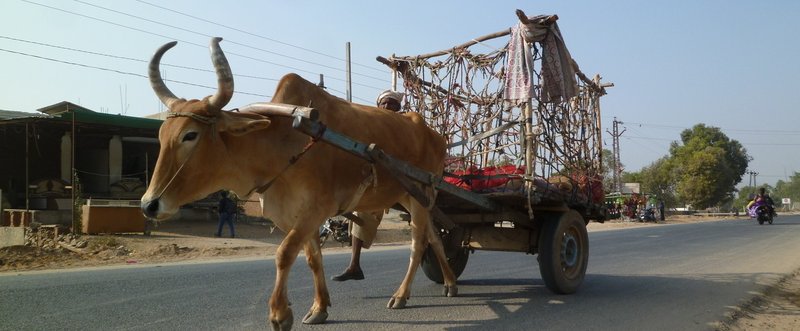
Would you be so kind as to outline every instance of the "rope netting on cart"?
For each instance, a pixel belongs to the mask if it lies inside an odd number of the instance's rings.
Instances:
[[[594,196],[586,190],[599,190],[602,197],[601,158],[601,130],[599,98],[611,84],[600,84],[598,75],[592,81],[584,75],[570,56],[557,25],[555,15],[528,17],[518,10],[519,23],[512,28],[477,38],[447,50],[416,56],[395,56],[377,59],[389,66],[402,78],[405,95],[404,109],[419,112],[431,126],[447,139],[449,156],[446,171],[464,176],[479,173],[490,175],[512,174],[525,181],[527,189],[539,180],[554,183],[568,183],[589,196]],[[487,45],[488,40],[505,46],[495,47]]]

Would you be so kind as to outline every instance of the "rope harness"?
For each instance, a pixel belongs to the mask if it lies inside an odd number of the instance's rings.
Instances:
[[[265,184],[251,190],[248,195],[254,191],[260,194],[267,190],[281,175],[293,165],[319,140],[324,130],[324,125],[322,131],[321,129],[319,135],[311,137],[309,143],[304,147],[302,151],[290,158],[288,163],[278,174]],[[214,117],[204,116],[189,112],[172,112],[167,116],[167,120],[172,118],[185,117],[190,118],[213,128],[216,124],[218,118]],[[161,191],[156,197],[156,199],[160,199],[164,193],[170,186],[181,171],[191,158],[195,150],[197,145],[194,145],[190,151],[188,156],[181,164],[178,169],[173,175]]]
[[[254,192],[262,194],[272,186],[289,168],[295,164],[319,141],[326,130],[326,125],[319,123],[322,127],[316,135],[310,137],[308,142],[300,152],[290,158],[287,164],[271,179],[265,184],[252,189],[248,192],[248,196]],[[343,214],[354,209],[369,186],[377,187],[377,171],[374,163],[372,163],[367,170],[368,173],[364,179],[357,188],[355,193],[347,204],[345,208],[339,210],[338,214]],[[216,125],[217,117],[204,116],[189,112],[172,112],[167,116],[167,120],[173,118],[186,117],[207,125],[212,128]],[[181,171],[191,158],[195,150],[197,145],[193,146],[185,160],[181,164],[178,169],[172,176],[165,186],[155,199],[159,199],[170,186]]]
[[[290,158],[288,163],[278,174],[265,184],[253,189],[250,193],[254,191],[261,194],[271,187],[276,180],[287,170],[299,160],[319,139],[322,134],[315,136],[311,137],[310,140],[303,149],[302,151],[295,155]],[[321,132],[325,132],[322,129]]]
[[[366,190],[371,184],[375,189],[377,186],[377,173],[376,168],[374,163],[367,164],[369,173],[360,184],[350,201],[347,203],[346,207],[341,209],[337,211],[337,215],[341,215],[347,213],[352,212],[366,191]],[[364,172],[362,169],[362,173]]]

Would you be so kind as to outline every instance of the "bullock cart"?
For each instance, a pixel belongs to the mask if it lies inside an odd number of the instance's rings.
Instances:
[[[343,148],[389,168],[415,197],[424,199],[416,185],[433,185],[439,192],[431,211],[440,230],[450,264],[457,276],[464,271],[470,252],[477,250],[505,251],[537,254],[541,275],[547,287],[555,293],[574,293],[583,280],[588,262],[589,246],[586,225],[592,220],[602,222],[608,217],[603,198],[603,183],[600,99],[613,84],[602,83],[599,75],[588,79],[570,55],[554,15],[528,16],[517,10],[518,22],[511,28],[483,36],[446,50],[422,55],[379,57],[401,80],[405,95],[405,110],[420,112],[432,127],[447,139],[450,157],[444,177],[433,176],[413,168],[380,152],[379,147],[348,141],[343,137],[331,138]],[[421,266],[427,277],[441,284],[443,278],[431,251],[427,252]],[[297,127],[307,133],[320,134],[321,129],[310,121],[298,120]]]
[[[447,139],[449,156],[444,177],[440,177],[413,167],[383,152],[379,146],[355,140],[329,129],[315,118],[313,109],[299,106],[294,128],[386,168],[423,205],[431,206],[431,212],[444,244],[449,263],[457,277],[464,271],[470,253],[476,250],[504,251],[537,254],[541,275],[547,287],[555,293],[574,293],[581,284],[588,264],[589,246],[586,226],[590,220],[602,222],[607,217],[602,186],[600,98],[612,84],[601,83],[599,74],[592,79],[586,77],[568,52],[554,15],[529,17],[518,10],[519,23],[509,29],[481,37],[444,51],[414,56],[378,57],[403,81],[406,111],[418,111],[431,126]],[[429,248],[421,264],[427,278],[440,283],[444,280],[433,253]],[[435,187],[438,193],[435,202],[428,201],[421,188],[425,186]],[[486,53],[475,51],[476,44],[492,51]]]

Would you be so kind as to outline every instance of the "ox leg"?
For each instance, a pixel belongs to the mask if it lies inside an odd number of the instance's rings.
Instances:
[[[457,295],[456,279],[455,275],[447,262],[442,243],[438,235],[434,232],[430,213],[428,209],[421,205],[415,200],[410,200],[407,204],[403,204],[411,214],[412,239],[410,260],[407,272],[403,281],[387,305],[387,308],[394,309],[404,308],[410,295],[410,287],[412,283],[416,272],[421,262],[425,250],[428,244],[431,244],[441,268],[443,274],[445,286],[444,291],[444,295],[452,297]]]
[[[450,297],[455,297],[457,294],[456,277],[448,262],[441,239],[434,229],[435,227],[431,225],[427,227],[427,237],[432,249],[433,249],[440,267],[444,281],[444,290],[443,295]]]
[[[276,276],[275,283],[269,305],[270,306],[269,319],[272,330],[291,330],[293,323],[293,314],[289,306],[287,285],[288,281],[289,272],[298,254],[301,247],[305,240],[301,234],[292,228],[288,233],[277,250],[275,257],[276,271]]]
[[[331,304],[330,298],[325,279],[319,240],[316,236],[312,236],[310,240],[307,240],[304,246],[307,262],[313,274],[315,290],[315,297],[314,302],[309,311],[303,318],[303,324],[321,324],[325,322],[328,316],[327,309]]]
[[[410,288],[414,278],[417,269],[421,262],[422,255],[426,247],[425,222],[420,222],[420,216],[412,212],[411,215],[412,241],[411,246],[411,255],[407,272],[400,286],[393,295],[387,305],[388,309],[400,309],[406,307],[407,301],[410,296]]]

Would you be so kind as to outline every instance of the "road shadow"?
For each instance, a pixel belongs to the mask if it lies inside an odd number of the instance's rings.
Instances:
[[[441,285],[432,283],[416,286],[407,308],[378,314],[368,318],[362,316],[340,319],[338,315],[336,325],[351,323],[353,331],[377,323],[395,328],[403,324],[408,330],[427,329],[463,330],[606,330],[629,329],[668,330],[701,330],[718,328],[717,321],[728,319],[739,307],[760,294],[748,290],[754,284],[766,285],[779,279],[778,274],[708,274],[696,276],[676,275],[657,276],[641,275],[615,275],[593,274],[587,276],[577,293],[570,295],[560,295],[551,293],[540,278],[459,279],[459,297],[449,298],[441,296]],[[388,300],[388,296],[370,296],[363,299],[379,304],[383,301]]]

